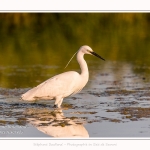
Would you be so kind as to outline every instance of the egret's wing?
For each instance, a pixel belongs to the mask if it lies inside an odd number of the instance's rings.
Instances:
[[[55,76],[47,80],[36,87],[35,87],[24,94],[23,95],[24,99],[42,99],[40,98],[47,99],[52,99],[58,96],[64,97],[69,95],[74,92],[74,91],[76,87],[78,77],[79,79],[79,74],[77,72],[69,71],[71,72],[66,72]]]

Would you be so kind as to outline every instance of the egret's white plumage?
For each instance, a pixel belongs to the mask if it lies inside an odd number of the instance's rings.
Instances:
[[[80,49],[76,52],[77,54],[77,60],[79,64],[81,69],[81,73],[79,74],[78,72],[72,71],[65,72],[57,75],[49,79],[37,86],[28,91],[21,96],[22,99],[24,100],[31,101],[39,99],[47,99],[52,100],[50,99],[55,99],[55,105],[53,106],[57,106],[60,107],[64,98],[73,94],[77,93],[82,90],[82,89],[86,84],[88,81],[89,77],[89,73],[87,64],[85,60],[84,59],[84,54],[91,54],[96,56],[104,60],[104,59],[94,52],[90,47],[85,45],[85,46],[80,47]],[[73,58],[72,56],[71,60]]]

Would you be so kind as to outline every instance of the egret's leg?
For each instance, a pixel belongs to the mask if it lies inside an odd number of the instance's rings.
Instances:
[[[60,108],[63,100],[63,98],[61,98],[61,99],[58,103],[58,108]]]
[[[59,109],[62,102],[63,98],[61,97],[56,97],[55,104],[54,105],[55,109],[57,106]]]

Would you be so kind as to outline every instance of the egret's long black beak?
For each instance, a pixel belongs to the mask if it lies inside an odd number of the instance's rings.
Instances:
[[[104,59],[96,53],[94,51],[89,53],[91,53],[91,54],[105,61],[105,59]]]

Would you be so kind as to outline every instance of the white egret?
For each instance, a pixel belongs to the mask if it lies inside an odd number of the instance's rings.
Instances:
[[[50,100],[54,99],[55,101],[54,107],[56,107],[60,108],[63,100],[64,98],[77,93],[81,91],[83,87],[87,84],[89,77],[89,73],[87,64],[85,60],[84,59],[84,54],[90,54],[95,56],[103,60],[105,60],[104,59],[93,51],[89,46],[85,45],[83,46],[80,47],[80,48],[73,56],[70,60],[67,65],[68,65],[76,53],[77,55],[77,60],[80,66],[81,72],[81,73],[76,72],[74,71],[70,71],[59,74],[49,79],[35,87],[23,94],[21,97],[22,100],[31,101],[35,100],[44,99]]]

